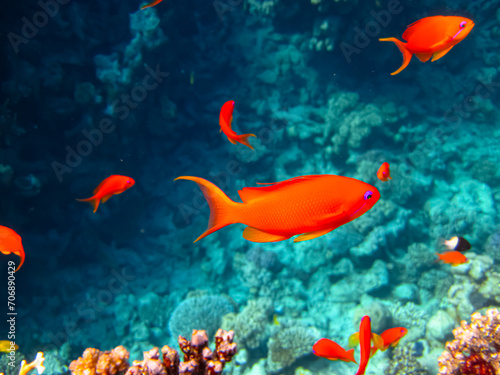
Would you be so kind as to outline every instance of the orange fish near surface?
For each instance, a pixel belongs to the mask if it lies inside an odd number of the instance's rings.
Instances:
[[[268,184],[262,187],[246,187],[238,191],[243,203],[234,202],[220,189],[212,183],[202,178],[187,176],[182,176],[175,179],[191,180],[197,183],[204,195],[210,207],[210,216],[207,230],[195,240],[195,242],[216,231],[230,224],[239,223],[247,225],[243,233],[245,239],[255,242],[273,242],[285,240],[300,234],[293,242],[313,239],[328,233],[337,228],[361,216],[373,207],[380,197],[380,193],[375,187],[361,181],[347,177],[332,175],[308,175],[294,178],[280,182]]]
[[[25,253],[22,244],[22,240],[20,236],[13,230],[7,227],[0,225],[0,252],[6,255],[12,253],[18,255],[20,258],[20,263],[16,270],[16,272],[18,271],[24,262],[25,258]]]
[[[147,8],[152,7],[162,2],[164,0],[156,0],[152,1],[152,2],[145,5],[140,8],[142,10]]]
[[[352,362],[357,363],[354,358],[354,349],[349,349],[347,351],[334,341],[324,338],[322,338],[316,342],[313,346],[313,353],[317,356],[329,359],[330,360],[339,360],[347,362]]]
[[[382,181],[387,181],[392,178],[390,175],[390,168],[389,163],[385,162],[380,166],[379,170],[378,168],[377,177]]]
[[[458,251],[451,251],[442,254],[436,253],[441,261],[443,261],[443,263],[450,264],[453,266],[457,266],[464,263],[468,262],[468,260],[465,255]]]
[[[474,22],[467,18],[455,16],[435,16],[423,18],[417,21],[408,26],[402,37],[407,43],[402,42],[395,38],[381,38],[380,41],[390,41],[395,43],[403,55],[403,62],[400,68],[390,75],[397,74],[407,67],[413,55],[416,55],[420,61],[425,62],[429,60],[436,61],[448,53],[452,47],[464,39],[470,32],[474,26]]]
[[[93,212],[95,213],[100,203],[104,203],[113,195],[120,194],[126,190],[132,187],[135,183],[134,179],[126,176],[116,175],[112,175],[107,178],[103,180],[93,192],[95,194],[91,197],[86,199],[77,199],[78,201],[87,202],[91,204],[94,208]]]
[[[234,101],[226,101],[221,108],[219,119],[220,128],[220,132],[224,132],[230,142],[234,144],[240,143],[252,149],[254,148],[249,144],[248,139],[250,137],[257,137],[253,134],[246,134],[238,135],[232,128],[232,124],[233,114],[235,103]]]

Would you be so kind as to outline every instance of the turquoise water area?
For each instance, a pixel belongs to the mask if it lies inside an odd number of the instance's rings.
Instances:
[[[15,342],[19,347],[12,367],[7,353],[0,353],[0,372],[18,375],[21,359],[31,362],[39,351],[45,352],[45,375],[68,374],[68,365],[90,347],[106,351],[122,345],[130,352],[130,362],[142,359],[143,352],[166,344],[178,350],[177,335],[190,336],[193,329],[205,329],[212,343],[216,329],[234,330],[239,352],[225,368],[223,374],[244,375],[271,374],[355,374],[358,365],[316,357],[311,350],[318,338],[330,338],[346,348],[349,336],[358,331],[362,317],[368,315],[375,334],[396,326],[409,330],[396,347],[375,353],[367,366],[366,375],[459,374],[438,367],[438,358],[462,320],[470,321],[472,313],[500,306],[500,108],[500,1],[320,0],[166,0],[141,11],[141,1],[45,0],[4,3],[1,14],[0,103],[0,225],[12,228],[21,236],[27,260],[15,275]],[[240,202],[237,192],[244,187],[318,173],[352,177],[377,187],[382,197],[369,212],[326,235],[304,242],[253,243],[242,238],[244,224],[232,224],[192,244],[207,227],[209,208],[199,188],[190,181],[172,181],[179,176],[198,176],[213,182],[232,199]],[[378,38],[401,37],[409,23],[435,15],[468,17],[476,24],[468,36],[437,61],[423,63],[415,57],[400,74],[390,76],[402,63],[402,55],[393,43],[381,43]],[[113,174],[133,177],[135,186],[101,204],[95,214],[90,206],[75,199],[88,198],[102,180]],[[219,112],[224,102],[235,100],[233,128],[238,134],[253,133],[251,149],[239,143],[233,144],[219,130]],[[444,242],[454,236],[464,236],[473,247],[464,253],[469,262],[456,267],[437,261]],[[1,300],[8,301],[8,261],[20,262],[16,254],[0,254]],[[0,340],[6,340],[9,330],[7,302],[3,302]],[[392,180],[384,182],[376,177],[381,163],[390,163]]]

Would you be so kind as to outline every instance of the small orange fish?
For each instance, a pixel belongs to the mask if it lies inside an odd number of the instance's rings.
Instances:
[[[145,5],[140,8],[142,10],[147,8],[152,7],[162,2],[164,0],[155,0],[150,3]]]
[[[9,340],[0,340],[0,352],[4,352],[7,353],[13,351],[15,351],[19,349],[18,345],[17,345],[13,342]]]
[[[474,22],[467,18],[455,16],[434,16],[421,19],[409,25],[402,37],[407,43],[402,42],[395,38],[381,38],[380,41],[390,41],[395,43],[403,55],[403,62],[400,68],[390,75],[394,75],[399,73],[406,68],[414,53],[420,61],[425,62],[432,58],[432,61],[436,61],[448,53],[452,47],[464,39],[470,32],[474,26]]]
[[[254,148],[249,144],[248,139],[250,137],[257,137],[253,134],[246,134],[238,135],[232,128],[233,113],[235,102],[233,101],[226,101],[221,108],[219,119],[220,128],[220,132],[224,132],[230,142],[234,144],[238,142],[252,149]]]
[[[293,242],[309,240],[326,234],[366,213],[380,199],[380,193],[375,187],[361,181],[347,177],[332,175],[310,175],[293,178],[285,181],[269,184],[263,187],[246,187],[238,191],[243,203],[234,202],[220,189],[212,183],[202,178],[190,176],[182,176],[175,179],[191,180],[197,183],[204,195],[210,207],[210,216],[207,230],[197,238],[195,242],[216,231],[230,224],[239,223],[247,225],[243,233],[245,239],[255,242],[272,242],[281,241],[300,234]]]
[[[340,360],[346,362],[353,362],[357,364],[356,360],[354,358],[354,349],[344,350],[340,345],[333,341],[325,338],[322,338],[316,342],[313,346],[313,353],[317,356],[325,358],[333,361],[336,360]]]
[[[359,331],[360,358],[360,361],[357,373],[354,375],[364,375],[370,358],[372,354],[371,345],[372,338],[371,323],[369,316],[364,316],[361,321]]]
[[[394,347],[399,343],[400,339],[404,337],[407,333],[407,329],[403,327],[394,327],[396,328],[391,328],[384,331],[380,336],[383,340],[383,347],[379,348],[377,348],[383,351],[387,350],[390,346]]]
[[[439,260],[443,261],[443,263],[450,264],[453,266],[457,266],[464,263],[468,262],[468,260],[465,255],[458,251],[449,251],[451,252],[441,253],[443,254],[436,253],[437,256],[438,254]]]
[[[112,175],[107,178],[103,180],[93,192],[95,194],[91,197],[86,199],[76,199],[79,201],[85,202],[89,202],[94,208],[93,212],[95,213],[100,203],[104,203],[113,195],[121,194],[121,193],[130,188],[136,183],[132,178],[126,176],[116,175]]]
[[[20,236],[13,230],[7,227],[0,225],[0,252],[6,255],[12,253],[18,255],[20,258],[20,263],[17,268],[16,272],[18,271],[24,262],[25,258],[25,253],[22,244],[22,240]]]
[[[387,181],[392,178],[390,175],[390,168],[389,163],[385,162],[380,166],[379,170],[378,168],[377,177],[382,181]]]

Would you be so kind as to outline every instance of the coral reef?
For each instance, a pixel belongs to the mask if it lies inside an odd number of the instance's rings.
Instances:
[[[219,329],[215,335],[215,349],[213,353],[208,346],[208,338],[205,330],[194,330],[189,341],[180,335],[178,340],[180,349],[184,355],[184,361],[180,361],[178,352],[166,345],[160,350],[156,347],[143,353],[143,361],[134,361],[132,366],[129,366],[128,361],[129,354],[123,346],[119,346],[111,351],[104,352],[91,348],[86,349],[82,357],[72,362],[69,367],[73,375],[113,375],[126,372],[126,375],[177,375],[181,374],[200,375],[212,375],[221,374],[226,363],[230,362],[237,352],[237,344],[233,342],[234,332]]]
[[[500,314],[498,309],[488,309],[484,315],[478,312],[471,315],[471,322],[469,325],[466,321],[462,321],[460,327],[453,330],[454,340],[446,344],[446,349],[438,359],[440,375],[494,375],[500,373]]]
[[[179,304],[173,312],[168,323],[170,333],[172,337],[182,336],[186,336],[195,329],[205,328],[209,336],[213,336],[220,325],[223,316],[234,311],[234,307],[225,296],[209,295],[207,296],[197,296],[186,299]]]
[[[385,375],[406,375],[410,374],[421,375],[431,375],[418,361],[415,357],[412,343],[407,345],[401,346],[396,347],[393,352],[389,367],[385,373]]]
[[[104,352],[94,348],[88,348],[84,351],[83,355],[76,360],[72,361],[69,366],[69,370],[75,375],[114,375],[126,371],[129,366],[128,360],[129,358],[129,352],[122,346],[118,346],[110,351],[104,351]]]

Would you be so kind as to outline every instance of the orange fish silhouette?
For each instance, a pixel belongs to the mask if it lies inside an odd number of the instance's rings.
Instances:
[[[232,128],[232,124],[233,114],[235,103],[234,101],[226,101],[221,108],[219,119],[220,128],[220,132],[224,132],[230,142],[234,144],[238,142],[252,149],[254,148],[249,144],[248,137],[257,137],[253,134],[244,134],[238,135]]]
[[[407,43],[402,42],[395,38],[381,38],[380,41],[390,41],[395,43],[403,55],[403,62],[400,68],[390,75],[394,75],[399,73],[406,68],[414,53],[420,61],[425,62],[432,58],[432,61],[436,61],[448,53],[452,47],[464,39],[470,32],[474,26],[474,22],[467,18],[455,16],[434,16],[421,19],[409,25],[403,35],[403,39],[407,41]]]
[[[12,253],[18,255],[20,258],[20,263],[17,268],[16,272],[18,271],[24,262],[25,258],[25,253],[22,244],[22,240],[19,234],[18,234],[13,230],[7,227],[0,225],[0,252],[6,255]]]
[[[285,181],[269,184],[263,187],[246,187],[238,191],[243,203],[234,202],[220,189],[212,183],[202,178],[187,176],[182,176],[175,179],[191,180],[197,183],[204,195],[210,207],[210,216],[207,230],[195,240],[195,242],[216,231],[230,224],[241,223],[247,225],[243,233],[245,239],[255,242],[273,242],[285,240],[295,235],[301,234],[293,242],[309,240],[323,235],[357,218],[370,210],[380,197],[380,193],[375,187],[361,181],[347,177],[332,175],[312,175],[293,178]]]
[[[390,168],[389,163],[385,162],[380,166],[379,170],[378,168],[377,177],[382,181],[387,181],[392,178],[390,175]]]
[[[93,212],[95,213],[100,203],[104,203],[113,195],[121,194],[121,193],[130,188],[136,183],[132,178],[126,176],[116,175],[112,175],[107,178],[103,180],[93,192],[94,194],[92,197],[84,199],[77,199],[78,201],[87,202],[91,204],[94,208]]]
[[[449,251],[451,252],[441,253],[443,254],[436,253],[436,254],[443,263],[450,264],[453,266],[457,266],[464,263],[468,262],[468,260],[465,255],[458,251]]]
[[[317,356],[325,358],[331,360],[339,360],[347,362],[353,362],[357,364],[356,360],[354,358],[354,349],[344,350],[340,345],[333,341],[325,338],[322,338],[316,342],[313,346],[313,353]]]

